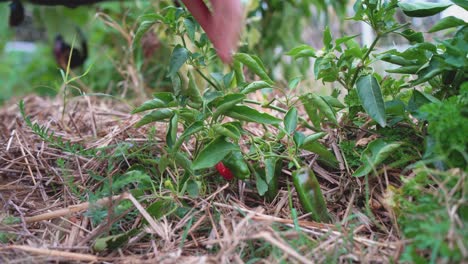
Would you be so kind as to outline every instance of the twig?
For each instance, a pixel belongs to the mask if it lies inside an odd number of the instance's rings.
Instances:
[[[20,250],[25,251],[36,254],[48,256],[46,257],[54,257],[70,259],[77,261],[85,261],[96,262],[100,259],[96,256],[85,254],[77,253],[60,251],[58,250],[52,250],[44,248],[37,248],[28,246],[20,245],[9,245],[11,246],[4,247],[0,247],[0,251],[7,249],[8,250]]]
[[[69,206],[69,207],[46,213],[30,217],[26,217],[24,218],[26,223],[31,223],[63,217],[67,215],[85,210],[89,208],[90,206],[95,204],[100,206],[104,206],[108,205],[112,201],[118,200],[123,198],[123,195],[115,195],[117,196],[113,196],[110,198],[104,198],[100,199],[93,203],[87,202],[82,203],[80,204]]]

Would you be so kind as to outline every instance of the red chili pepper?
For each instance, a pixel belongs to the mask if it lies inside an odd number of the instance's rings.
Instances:
[[[235,177],[234,176],[230,170],[222,163],[224,162],[218,162],[215,167],[222,177],[226,180],[231,180]]]

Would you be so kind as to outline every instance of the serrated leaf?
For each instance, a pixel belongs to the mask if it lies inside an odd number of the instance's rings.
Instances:
[[[254,122],[262,124],[277,124],[281,122],[281,120],[270,115],[269,114],[260,112],[254,109],[244,105],[236,105],[226,112],[225,115],[241,121]]]
[[[383,127],[387,126],[386,125],[385,107],[381,90],[380,86],[377,81],[375,77],[371,75],[366,75],[359,78],[356,83],[358,95],[364,109],[369,116]]]
[[[193,162],[192,167],[193,170],[203,169],[213,167],[219,162],[225,158],[231,151],[240,151],[239,146],[232,143],[228,142],[222,137],[218,137],[212,141],[202,149]]]

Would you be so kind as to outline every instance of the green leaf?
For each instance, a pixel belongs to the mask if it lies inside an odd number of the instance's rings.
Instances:
[[[186,18],[185,20],[184,18],[184,23],[185,29],[190,40],[193,42],[195,41],[195,26],[194,22],[190,19]]]
[[[219,103],[217,104],[216,109],[213,114],[213,119],[215,119],[222,114],[223,114],[230,109],[240,102],[245,99],[245,95],[243,94],[228,94],[219,99]]]
[[[333,42],[331,32],[328,26],[326,26],[326,27],[323,34],[323,41],[324,47],[328,50],[332,49],[333,45],[332,40]]]
[[[306,137],[305,136],[304,134],[298,131],[295,131],[293,135],[293,140],[296,146],[298,147],[302,146],[304,142]]]
[[[320,132],[316,133],[306,136],[304,140],[303,144],[307,144],[311,142],[316,141],[319,139],[324,137],[327,133],[325,132]]]
[[[302,101],[304,108],[312,123],[316,128],[320,127],[321,118],[320,118],[317,107],[314,106],[314,105],[307,103],[307,99],[305,99],[302,97],[299,99]]]
[[[242,86],[245,82],[244,71],[243,73],[242,67],[242,63],[238,61],[234,61],[233,64],[233,69],[235,74],[235,78],[238,86]]]
[[[276,170],[276,164],[278,160],[278,158],[276,157],[267,157],[269,158],[265,158],[265,180],[267,184],[271,184],[269,183],[274,179]]]
[[[377,139],[369,144],[363,152],[361,156],[361,162],[364,164],[354,172],[353,176],[360,177],[364,176],[368,174],[375,168],[379,165],[386,159],[390,156],[391,153],[395,151],[399,146],[400,148],[401,143],[387,143],[381,139]]]
[[[229,122],[231,123],[226,123],[221,125],[217,124],[216,123],[213,127],[217,135],[224,136],[232,139],[236,141],[236,142],[240,139],[241,133],[239,130],[239,129],[235,124],[234,122]]]
[[[411,2],[399,2],[398,5],[402,10],[405,14],[411,17],[424,17],[431,16],[437,14],[441,12],[450,6],[452,4],[435,3],[424,1],[413,1]]]
[[[173,110],[165,108],[163,109],[161,109],[153,111],[147,114],[138,122],[135,125],[137,128],[150,123],[160,121],[171,118],[174,113]]]
[[[456,27],[463,26],[468,24],[464,20],[457,18],[453,16],[448,16],[436,22],[437,23],[433,26],[431,28],[428,32],[431,33],[450,28]]]
[[[269,83],[264,81],[255,81],[245,86],[241,91],[242,94],[248,94],[261,89],[267,88],[271,88],[273,86]]]
[[[338,162],[334,154],[325,147],[322,144],[315,140],[316,141],[307,140],[307,141],[303,143],[300,147],[300,148],[314,153],[318,155],[319,155],[319,160],[326,164],[326,165],[331,167],[334,168],[338,168]]]
[[[298,116],[298,112],[296,108],[292,107],[286,114],[284,118],[284,126],[287,133],[291,135],[295,130],[297,126]]]
[[[161,100],[156,98],[154,98],[154,99],[146,101],[140,106],[133,110],[132,113],[133,114],[149,110],[158,108],[162,108],[167,107],[167,104]]]
[[[422,33],[421,32],[417,32],[412,29],[407,29],[399,33],[397,34],[399,34],[407,39],[411,44],[420,43],[424,42],[424,37]]]
[[[196,133],[200,131],[204,128],[204,125],[203,121],[196,121],[187,128],[184,131],[181,135],[180,138],[185,138]]]
[[[265,194],[268,190],[268,185],[264,179],[261,176],[258,172],[255,172],[256,186],[258,193],[261,196],[265,195]]]
[[[112,184],[112,191],[115,192],[121,191],[131,184],[139,185],[140,188],[143,188],[145,184],[150,187],[151,177],[145,173],[138,170],[133,170],[127,172],[119,177],[116,177]]]
[[[176,100],[173,93],[171,92],[156,92],[158,93],[154,93],[153,96],[156,99],[158,99],[164,102],[168,105],[168,107],[176,106],[175,104],[175,100]]]
[[[243,53],[238,53],[233,56],[235,61],[237,61],[245,65],[250,70],[257,75],[263,80],[271,84],[273,84],[274,83],[265,71],[261,64],[260,64],[251,56],[247,54]]]
[[[314,93],[308,93],[308,94],[301,96],[301,100],[304,105],[309,104],[310,104],[316,107],[320,112],[320,113],[324,115],[327,119],[335,124],[338,124],[335,113],[331,106],[320,96]]]
[[[336,98],[332,96],[320,96],[331,106],[336,108],[343,109],[347,107],[343,104]]]
[[[407,110],[414,115],[417,115],[417,110],[422,106],[426,104],[436,102],[440,102],[438,99],[427,93],[422,92],[415,89],[413,89],[411,98],[408,102]]]
[[[184,131],[177,140],[174,145],[172,149],[174,151],[178,151],[180,147],[184,142],[186,138],[204,129],[203,121],[196,121],[187,128]]]
[[[302,77],[295,77],[297,78],[293,78],[290,82],[289,80],[288,87],[292,90],[296,89],[299,83],[302,79]]]
[[[140,22],[141,21],[156,22],[160,21],[164,22],[165,20],[165,18],[159,14],[154,12],[152,13],[146,14],[139,17]]]
[[[362,104],[364,109],[369,116],[383,127],[387,126],[386,125],[385,107],[380,87],[375,77],[371,75],[365,75],[367,76],[362,76],[358,79],[356,84],[359,98]]]
[[[177,165],[181,167],[187,172],[192,175],[193,173],[192,167],[192,163],[185,153],[181,152],[176,152],[173,157]]]
[[[174,48],[174,49],[171,55],[170,62],[169,66],[168,77],[174,77],[178,71],[182,66],[188,59],[189,57],[189,51],[185,48],[179,45]]]
[[[308,45],[302,45],[292,49],[288,52],[285,54],[294,57],[294,59],[296,59],[304,57],[316,57],[315,50],[315,49]]]
[[[202,149],[194,161],[192,165],[193,170],[203,169],[213,167],[219,162],[225,158],[231,151],[240,151],[239,146],[232,143],[228,142],[222,137],[218,137],[211,142]]]
[[[384,54],[377,57],[377,58],[386,62],[402,66],[413,66],[418,65],[418,62],[415,60],[413,60],[396,55],[388,53],[386,53]],[[392,50],[388,52],[393,52],[393,50]]]
[[[254,122],[262,124],[277,124],[281,122],[281,120],[274,117],[268,114],[264,113],[262,113],[254,109],[244,105],[237,105],[233,107],[229,110],[229,111],[225,113],[225,115],[241,121]]]
[[[177,206],[172,200],[168,199],[162,199],[164,200],[159,200],[153,203],[146,208],[146,210],[154,219],[158,220],[162,218],[162,217],[170,214],[174,212],[177,208]]]
[[[384,70],[389,73],[408,74],[417,74],[417,73],[421,67],[420,65],[412,65],[410,66],[404,66],[397,68],[394,69],[390,69]]]
[[[430,61],[425,67],[423,66],[418,72],[418,79],[415,80],[410,83],[414,86],[429,81],[435,77],[436,76],[440,74],[445,70],[448,70],[448,66],[443,62],[442,63],[439,59],[435,59],[437,58],[437,56],[433,56]]]
[[[355,35],[342,37],[335,40],[335,46],[337,47],[344,43],[346,43],[350,40],[355,38],[360,35],[358,34]]]
[[[131,237],[137,234],[138,230],[139,229],[133,229],[129,231],[121,234],[108,236],[99,238],[97,239],[96,240],[93,246],[93,249],[98,252],[108,250],[112,251],[117,249],[121,247],[127,243],[130,238]]]
[[[188,195],[192,198],[194,198],[198,197],[200,189],[199,184],[195,181],[191,179],[187,181],[187,191]]]
[[[468,11],[468,1],[464,0],[451,0],[452,2]]]

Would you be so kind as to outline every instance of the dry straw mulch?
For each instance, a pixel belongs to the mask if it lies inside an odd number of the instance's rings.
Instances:
[[[273,202],[267,202],[257,195],[252,182],[222,182],[212,183],[211,192],[200,198],[178,197],[163,188],[157,195],[148,194],[137,199],[128,192],[90,202],[84,194],[98,190],[102,182],[94,180],[91,174],[109,177],[122,173],[132,165],[130,161],[119,164],[109,173],[107,160],[68,153],[42,140],[26,126],[15,101],[2,107],[0,113],[0,232],[9,242],[0,245],[0,263],[43,263],[49,261],[80,263],[239,263],[258,257],[257,263],[275,263],[285,260],[292,263],[323,263],[332,260],[340,262],[359,262],[386,263],[398,258],[402,246],[393,214],[385,202],[385,188],[396,178],[398,173],[387,172],[385,182],[370,182],[368,207],[375,217],[370,219],[365,212],[366,205],[364,182],[350,177],[348,171],[330,172],[314,163],[314,154],[305,153],[303,158],[308,158],[320,181],[334,220],[333,225],[310,221],[309,215],[300,213],[297,223],[292,220],[287,188],[283,188]],[[139,116],[129,114],[131,108],[121,102],[84,96],[72,99],[65,106],[61,100],[32,97],[25,98],[26,112],[32,121],[46,127],[65,140],[83,145],[87,148],[102,148],[124,142],[135,144],[146,144],[150,132],[148,126],[136,130],[133,125],[139,120]],[[169,197],[176,203],[189,205],[191,209],[181,218],[170,216],[155,220],[145,210],[146,206],[164,196]],[[115,229],[116,223],[123,232],[143,226],[118,250],[97,252],[92,248],[97,238],[107,236],[112,225]],[[93,223],[86,211],[93,206],[109,207],[109,215],[102,223]],[[112,208],[119,200],[129,200],[134,217],[129,219],[125,214],[112,214]],[[151,140],[160,143],[161,147],[155,147],[154,152],[162,151],[165,129],[163,124],[158,124],[157,133]],[[265,245],[270,245],[278,253],[267,255],[257,255]],[[301,211],[296,195],[291,189],[293,205]],[[12,217],[20,218],[19,222],[8,224],[6,220]],[[284,168],[284,186],[291,173]],[[58,159],[67,166],[58,166]],[[76,190],[82,193],[82,197],[76,196]]]

